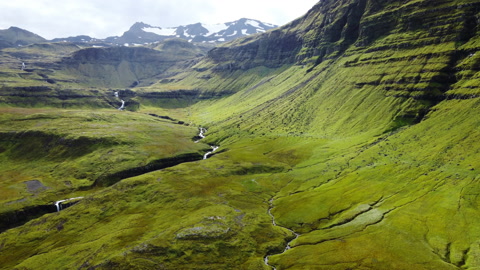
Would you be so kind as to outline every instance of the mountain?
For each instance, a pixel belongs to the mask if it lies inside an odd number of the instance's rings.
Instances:
[[[140,22],[136,23],[120,37],[114,36],[103,39],[99,39],[84,35],[75,36],[64,38],[54,38],[48,42],[67,42],[79,44],[86,44],[98,46],[125,45],[125,44],[138,45],[146,45],[172,38],[179,38],[198,43],[208,43],[217,44],[233,40],[240,37],[265,32],[279,26],[251,19],[242,18],[242,19],[232,22],[211,25],[199,23],[183,26],[164,28],[153,26]],[[3,47],[10,47],[14,45],[26,45],[41,42],[47,42],[43,38],[25,30],[16,27],[12,27],[6,30],[0,30],[0,43],[4,44]]]
[[[186,61],[191,61],[196,59],[205,55],[207,50],[181,39],[169,39],[158,43],[153,48],[117,46],[101,48],[87,48],[76,51],[69,56],[63,58],[60,64],[63,70],[80,80],[90,85],[105,87],[134,87],[156,82],[161,75],[165,72],[173,72],[173,67]]]
[[[85,35],[80,35],[78,36],[74,36],[63,38],[55,38],[49,41],[49,42],[60,43],[60,42],[67,43],[73,43],[78,45],[95,46],[99,46],[97,47],[104,46],[111,46],[114,44],[106,42],[105,39],[99,39],[95,38]]]
[[[45,39],[35,34],[23,29],[16,27],[11,27],[8,29],[0,30],[0,48],[12,47],[29,45],[29,44],[45,42]]]
[[[139,44],[152,43],[175,37],[185,39],[191,42],[199,42],[220,43],[232,40],[244,36],[264,32],[278,26],[255,20],[243,18],[239,20],[222,24],[217,24],[209,25],[200,23],[183,26],[164,28],[153,26],[140,22],[136,23],[126,32],[120,37],[110,37],[106,39],[107,42],[119,45],[128,44]]]
[[[89,43],[97,41],[97,40],[91,37],[84,35],[79,35],[81,36],[77,36],[65,38],[56,38],[50,41],[55,42],[63,42],[82,43]]]
[[[144,47],[74,48],[78,45],[43,48],[44,61],[28,69],[0,64],[0,193],[0,269],[350,269],[442,269],[480,269],[480,173],[480,117],[480,47],[479,2],[468,0],[321,0],[303,16],[283,27],[229,41],[206,52],[184,39],[171,39]],[[14,58],[17,53],[38,54],[39,48],[6,48],[1,56]],[[61,48],[70,54],[59,58],[52,48]],[[142,76],[142,82],[134,87],[124,86]]]

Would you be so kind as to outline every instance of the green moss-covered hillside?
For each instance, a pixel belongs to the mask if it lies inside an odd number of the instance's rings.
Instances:
[[[480,89],[477,84],[480,42],[479,27],[480,2],[471,0],[414,1],[322,0],[302,17],[278,29],[234,41],[213,49],[205,57],[180,61],[146,80],[153,82],[120,92],[120,97],[127,97],[127,111],[117,111],[118,99],[112,93],[117,86],[109,79],[94,78],[105,88],[92,89],[76,84],[75,93],[83,93],[89,97],[70,98],[76,107],[59,110],[61,98],[45,95],[37,101],[31,98],[36,92],[22,84],[38,85],[32,80],[24,79],[4,85],[0,124],[0,166],[1,216],[8,218],[0,235],[0,269],[380,269],[480,269],[479,171],[480,167]],[[61,211],[35,211],[36,207],[53,205],[53,201],[82,196],[79,202]],[[187,45],[173,43],[155,49],[172,52]],[[206,159],[201,159],[211,146],[220,146]],[[89,54],[92,69],[99,60]],[[75,77],[60,67],[60,73]],[[200,126],[205,138],[197,136]]]

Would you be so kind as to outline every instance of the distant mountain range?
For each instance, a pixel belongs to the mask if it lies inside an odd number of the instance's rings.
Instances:
[[[278,26],[256,20],[243,18],[233,22],[209,25],[200,23],[183,26],[164,28],[153,26],[140,22],[135,24],[126,32],[120,37],[110,37],[105,40],[108,43],[117,44],[142,44],[155,42],[174,37],[185,39],[192,42],[200,42],[219,43],[229,41],[244,36],[264,32]]]
[[[258,33],[262,33],[279,26],[251,19],[243,18],[236,21],[211,25],[199,23],[182,26],[165,28],[154,26],[141,22],[136,23],[120,37],[116,36],[109,37],[105,39],[99,39],[84,35],[64,38],[55,38],[49,42],[61,42],[84,43],[101,46],[110,45],[117,45],[132,46],[150,44],[174,37],[184,39],[196,43],[210,43],[214,44],[226,42],[240,37]],[[18,46],[22,46],[34,43],[47,42],[48,40],[26,30],[16,27],[11,27],[5,30],[0,30],[0,48]]]

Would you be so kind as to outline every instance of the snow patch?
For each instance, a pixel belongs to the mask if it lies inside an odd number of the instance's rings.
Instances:
[[[220,24],[202,24],[202,26],[208,30],[207,36],[209,34],[217,33],[223,30],[225,30],[229,27],[225,24],[224,23]]]
[[[174,36],[177,28],[163,28],[163,29],[159,27],[146,27],[142,28],[143,31],[152,33],[163,36]]]
[[[256,21],[252,20],[247,20],[245,24],[250,25],[256,28],[261,28],[260,23]]]

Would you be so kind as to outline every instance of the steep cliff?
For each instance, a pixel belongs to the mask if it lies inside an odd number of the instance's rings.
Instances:
[[[61,62],[62,70],[66,71],[70,74],[84,81],[85,84],[107,87],[134,87],[141,83],[149,83],[155,76],[159,75],[180,62],[194,59],[202,55],[201,49],[195,46],[189,44],[182,47],[180,45],[187,41],[176,41],[177,45],[173,45],[174,41],[168,41],[162,45],[162,51],[141,47],[131,47],[89,48],[80,50],[76,52],[70,57],[66,58]],[[168,49],[173,46],[177,49]]]
[[[182,66],[165,67],[161,77],[132,91],[141,105],[139,112],[174,115],[184,123],[201,126],[207,137],[201,142],[220,147],[211,158],[122,179],[153,164],[156,160],[133,169],[125,168],[111,175],[116,184],[102,188],[101,184],[86,194],[86,199],[60,213],[49,214],[0,234],[0,260],[3,268],[154,269],[417,269],[476,269],[480,267],[479,168],[480,109],[479,60],[480,39],[478,26],[480,2],[467,0],[420,0],[398,1],[354,0],[324,0],[315,5],[306,15],[279,29],[234,41],[212,50],[201,60],[183,62]],[[122,163],[131,165],[147,149],[136,141],[162,140],[151,126],[152,134],[145,138],[138,129],[151,119],[130,112],[118,118],[126,126],[112,131],[125,139],[126,146],[113,148]],[[82,51],[71,65],[85,63],[115,66],[111,58],[147,62],[157,55],[148,49],[145,60],[138,49],[122,49],[114,51]],[[102,150],[95,161],[72,162],[60,166],[61,172],[78,171],[92,176],[97,173],[75,167],[86,164],[90,168],[116,160]],[[97,122],[77,129],[98,138]],[[177,149],[202,148],[184,137]],[[10,149],[5,148],[0,157],[9,162]],[[136,123],[136,129],[126,128],[129,123]],[[22,202],[9,201],[12,208]],[[26,128],[20,121],[14,128]]]

